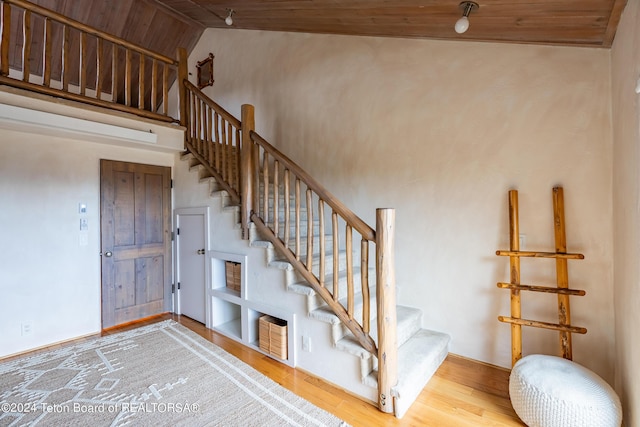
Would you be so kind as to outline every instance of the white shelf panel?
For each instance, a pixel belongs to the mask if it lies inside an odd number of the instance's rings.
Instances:
[[[214,330],[223,334],[233,339],[237,340],[241,340],[242,335],[241,318],[236,318],[238,319],[233,319],[225,323],[215,326]]]
[[[239,293],[230,289],[226,288],[211,289],[211,296],[222,299],[234,303],[241,304],[243,300],[241,298]]]
[[[286,364],[292,367],[296,367],[296,351],[295,314],[276,307],[271,307],[265,304],[249,300],[246,281],[247,275],[247,255],[228,253],[216,251],[208,251],[208,285],[206,289],[207,295],[207,327],[216,331],[278,361]],[[287,336],[288,358],[284,360],[271,355],[261,350],[259,346],[259,318],[263,315],[268,315],[287,321]],[[226,287],[226,261],[241,263],[241,291],[237,292]]]

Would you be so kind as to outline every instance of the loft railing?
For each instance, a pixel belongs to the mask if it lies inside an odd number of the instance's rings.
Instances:
[[[0,84],[6,85],[108,108],[122,111],[157,120],[172,122],[178,119],[169,116],[169,86],[177,78],[186,78],[186,51],[179,52],[180,60],[176,60],[136,45],[24,0],[1,0],[0,6]]]
[[[241,222],[244,237],[249,238],[249,228],[251,221],[260,234],[271,242],[274,246],[304,278],[351,332],[363,347],[378,358],[379,408],[385,412],[393,412],[390,390],[397,382],[397,363],[394,252],[394,233],[395,211],[391,209],[377,209],[376,230],[370,227],[305,171],[254,131],[254,111],[251,105],[242,105],[242,121],[235,118],[188,81],[184,80],[185,101],[182,107],[185,119],[187,149],[207,170],[241,207]],[[376,344],[371,334],[370,269],[375,269],[375,283],[378,339]],[[357,310],[356,298],[361,298],[362,310]],[[370,257],[371,247],[375,247],[375,260]],[[342,262],[340,253],[345,253]],[[346,287],[340,285],[346,281]]]

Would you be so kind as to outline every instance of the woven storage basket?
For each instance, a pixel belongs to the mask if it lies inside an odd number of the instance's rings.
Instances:
[[[229,261],[225,261],[226,281],[226,287],[234,291],[239,292],[241,291],[241,264]]]
[[[287,347],[287,323],[286,321],[270,316],[266,315],[259,318],[259,346],[263,351],[281,359],[286,360],[288,356]]]

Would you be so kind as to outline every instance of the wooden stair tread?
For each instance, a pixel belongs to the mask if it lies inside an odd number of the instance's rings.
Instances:
[[[401,418],[418,396],[447,356],[450,337],[446,334],[425,329],[421,329],[406,342],[398,348],[398,384],[390,390],[395,398],[395,416]],[[377,370],[373,370],[364,383],[377,389]]]

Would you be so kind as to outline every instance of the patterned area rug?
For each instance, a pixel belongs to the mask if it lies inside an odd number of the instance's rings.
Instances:
[[[241,361],[171,319],[163,322],[65,347],[49,352],[0,363],[0,426],[63,426],[80,425],[103,426],[321,426],[346,426],[341,420],[290,392]]]

